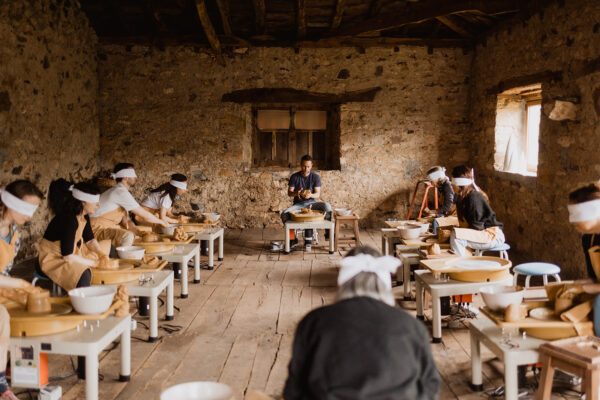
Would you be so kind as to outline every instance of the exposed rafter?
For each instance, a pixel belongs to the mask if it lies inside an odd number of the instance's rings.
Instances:
[[[332,20],[331,26],[331,30],[335,30],[338,29],[341,23],[344,11],[346,0],[337,0],[336,4],[335,13]]]
[[[449,28],[463,37],[467,37],[468,38],[473,36],[469,31],[465,24],[458,20],[455,16],[451,15],[443,16],[436,17],[437,20],[445,25]]]
[[[223,29],[225,34],[229,36],[234,36],[231,28],[230,19],[230,13],[228,0],[216,0],[216,1],[221,17]]]
[[[218,61],[221,65],[224,65],[224,62],[221,51],[221,45],[218,37],[216,33],[213,25],[206,9],[205,0],[195,0],[195,3],[199,18],[203,27],[204,31],[212,49],[214,50],[216,57]]]
[[[305,0],[297,0],[297,35],[299,39],[306,37],[307,28],[306,13],[306,4]]]
[[[264,35],[266,27],[265,23],[266,15],[266,8],[264,0],[251,0],[253,1],[255,16],[255,27],[257,35]]]
[[[368,19],[359,24],[354,24],[341,27],[329,34],[333,36],[353,36],[364,33],[373,32],[397,28],[410,23],[417,23],[443,16],[465,12],[482,12],[488,14],[494,14],[518,11],[519,7],[517,0],[458,0],[454,1],[442,0],[429,1],[407,4],[403,10]]]

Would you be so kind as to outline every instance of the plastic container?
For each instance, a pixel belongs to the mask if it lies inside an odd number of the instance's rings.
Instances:
[[[407,224],[397,228],[400,233],[401,237],[404,239],[416,239],[420,236],[422,228],[420,225],[411,224]]]
[[[230,387],[224,384],[215,382],[189,382],[172,386],[161,393],[160,400],[229,400],[233,398],[233,393]]]
[[[489,309],[493,311],[503,311],[509,304],[521,304],[523,300],[524,290],[519,287],[516,288],[512,286],[487,286],[481,288],[480,291],[484,302]]]
[[[125,246],[121,247],[117,247],[116,249],[118,257],[122,259],[137,260],[141,260],[146,252],[145,248],[140,246]]]
[[[349,216],[352,212],[352,210],[351,209],[341,208],[335,208],[334,210],[337,216]]]
[[[92,286],[88,287],[85,287],[73,289],[68,292],[73,307],[77,313],[91,315],[101,314],[108,310],[112,303],[116,292],[116,288],[104,286]]]

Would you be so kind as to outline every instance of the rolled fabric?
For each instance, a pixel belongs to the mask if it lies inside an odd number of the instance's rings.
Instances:
[[[468,178],[453,178],[452,181],[453,184],[460,187],[469,186],[473,184],[474,183],[472,179]]]
[[[132,168],[128,168],[126,169],[122,169],[117,172],[110,175],[112,179],[123,178],[136,178],[137,176],[134,169]]]
[[[26,216],[31,217],[37,209],[38,205],[32,204],[21,199],[4,189],[0,189],[0,198],[3,204],[8,208]]]
[[[596,199],[594,200],[588,201],[576,204],[572,204],[568,205],[569,217],[569,222],[573,223],[577,222],[581,222],[594,220],[600,218],[600,199]]]
[[[439,171],[435,171],[428,175],[428,177],[431,181],[435,181],[441,178],[445,178],[446,177],[445,172],[445,170],[437,170]]]
[[[343,258],[340,262],[341,268],[338,277],[338,286],[342,285],[362,272],[371,272],[376,274],[381,281],[385,284],[387,288],[391,290],[392,286],[391,278],[390,274],[395,273],[401,262],[399,259],[391,256],[385,256],[376,258],[370,255],[364,254],[360,254],[355,256]]]
[[[172,179],[169,183],[173,186],[180,189],[185,190],[187,190],[187,184],[188,183],[179,181],[173,180]]]

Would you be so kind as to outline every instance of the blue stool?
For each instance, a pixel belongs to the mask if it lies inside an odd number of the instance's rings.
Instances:
[[[508,252],[506,251],[510,250],[510,245],[506,243],[504,243],[496,247],[488,249],[476,249],[475,252],[475,256],[481,256],[486,252],[494,251],[495,252],[499,252],[500,259],[501,258],[509,261]]]
[[[36,260],[34,272],[34,277],[31,283],[34,287],[37,281],[47,281],[52,283],[52,297],[59,297],[63,296],[63,291],[61,287],[51,280],[48,276],[44,274],[40,267],[38,262]]]
[[[542,276],[544,285],[548,285],[548,275],[552,276],[557,282],[561,281],[559,274],[561,270],[560,267],[554,264],[541,262],[533,262],[517,265],[513,270],[514,278],[513,285],[516,286],[517,284],[517,280],[519,275],[526,275],[525,286],[526,288],[529,287],[529,283],[532,276]]]

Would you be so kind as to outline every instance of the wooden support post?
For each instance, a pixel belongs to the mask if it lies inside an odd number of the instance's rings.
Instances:
[[[449,15],[447,16],[440,16],[436,18],[437,20],[445,25],[452,30],[460,35],[460,36],[469,38],[473,36],[468,30],[468,28],[454,16]]]
[[[255,23],[256,33],[259,35],[263,35],[265,32],[265,22],[266,8],[264,0],[253,0],[254,9],[255,13]]]
[[[220,42],[216,33],[205,6],[205,0],[195,0],[196,7],[201,23],[203,27],[208,40],[213,50],[220,65],[224,65],[224,60],[222,56]]]
[[[299,39],[306,37],[307,28],[306,13],[306,7],[305,0],[297,0],[297,35]]]
[[[216,0],[216,1],[221,17],[224,33],[229,36],[233,35],[230,22],[230,16],[228,0]]]
[[[335,30],[336,29],[340,26],[343,16],[345,4],[346,0],[337,0],[336,5],[335,13],[333,19],[332,18],[331,30]]]

